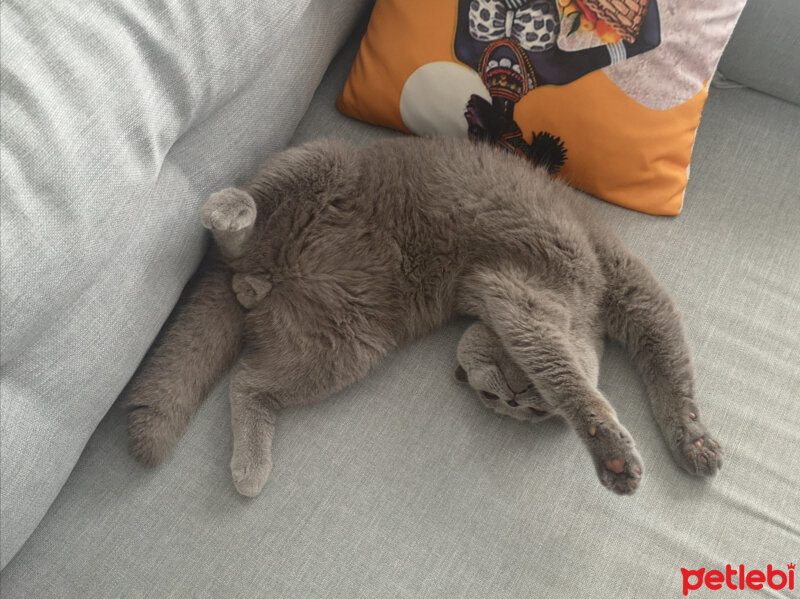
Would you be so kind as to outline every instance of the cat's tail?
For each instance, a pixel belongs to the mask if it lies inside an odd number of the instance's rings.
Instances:
[[[700,412],[694,396],[693,369],[678,310],[669,294],[647,267],[620,245],[615,245],[605,257],[608,283],[604,306],[609,336],[623,344],[629,352],[646,384],[653,413],[676,461],[692,475],[714,475],[722,463],[722,454],[718,443],[712,439],[700,417]]]
[[[167,457],[193,415],[211,390],[230,369],[240,351],[244,316],[244,311],[236,299],[231,286],[232,271],[223,263],[216,250],[212,249],[186,288],[179,302],[144,361],[126,389],[128,417],[129,449],[136,458],[147,465],[157,465]]]

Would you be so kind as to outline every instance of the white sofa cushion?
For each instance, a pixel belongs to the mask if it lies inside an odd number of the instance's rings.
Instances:
[[[5,565],[38,523],[69,474],[89,436],[135,370],[201,256],[205,243],[196,210],[210,192],[249,175],[267,154],[284,146],[301,118],[326,67],[366,2],[362,0],[322,0],[142,1],[71,0],[58,2],[3,2],[1,11],[2,91],[2,369],[0,565]]]

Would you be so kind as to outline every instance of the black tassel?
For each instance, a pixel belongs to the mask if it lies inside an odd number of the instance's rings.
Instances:
[[[565,163],[567,152],[561,139],[552,135],[545,131],[539,133],[533,132],[532,139],[528,153],[528,158],[534,165],[546,168],[549,174],[553,175],[557,173]]]

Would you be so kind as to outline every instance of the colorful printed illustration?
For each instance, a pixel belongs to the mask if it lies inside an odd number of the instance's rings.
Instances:
[[[476,71],[489,93],[491,102],[473,93],[467,102],[464,115],[468,124],[468,134],[471,139],[498,145],[556,173],[566,161],[566,150],[561,140],[547,132],[533,132],[529,144],[514,119],[514,108],[521,98],[536,88],[545,85],[565,85],[587,74],[656,48],[661,42],[659,11],[656,0],[460,0],[454,48],[458,59]],[[570,51],[561,49],[558,43],[559,35],[568,36],[580,31],[594,33],[601,45]]]

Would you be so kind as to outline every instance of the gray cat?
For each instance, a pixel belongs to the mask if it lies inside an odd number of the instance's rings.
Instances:
[[[634,492],[643,474],[642,462],[631,437],[597,387],[598,365],[605,335],[625,344],[646,382],[654,415],[677,462],[692,475],[714,475],[722,462],[721,450],[702,422],[694,399],[692,370],[676,307],[655,278],[592,213],[589,199],[518,158],[491,147],[453,140],[406,138],[357,147],[330,140],[314,142],[274,155],[246,187],[214,193],[202,208],[202,223],[212,231],[216,243],[128,390],[130,452],[152,466],[164,460],[205,396],[235,363],[230,388],[233,436],[232,477],[239,493],[257,496],[272,470],[271,445],[279,408],[320,400],[364,377],[388,353],[460,314],[477,318],[459,343],[457,377],[473,386],[486,404],[501,413],[534,421],[558,414],[569,422],[589,450],[602,485],[622,495]]]

